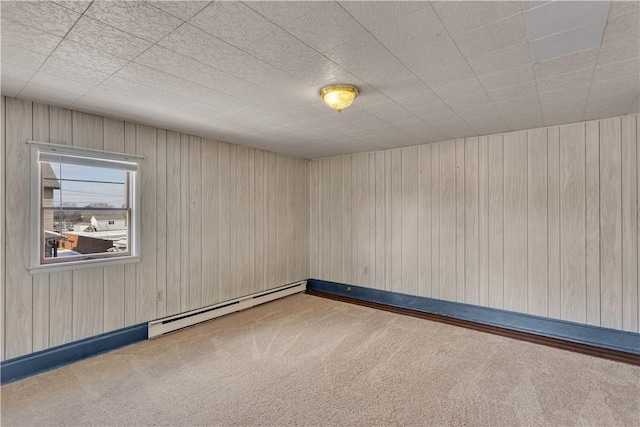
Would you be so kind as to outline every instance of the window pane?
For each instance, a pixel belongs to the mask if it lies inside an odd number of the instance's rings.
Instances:
[[[103,207],[120,208],[127,207],[126,200],[126,176],[127,172],[118,170],[104,168],[83,166],[60,163],[50,163],[42,162],[43,188],[43,204],[46,208],[50,206],[61,207]]]
[[[46,209],[43,211],[45,228],[44,235],[45,242],[44,247],[44,257],[48,259],[87,255],[99,255],[124,253],[128,252],[129,230],[128,210],[112,210],[106,211],[96,210]],[[51,229],[47,229],[48,220],[53,225]]]

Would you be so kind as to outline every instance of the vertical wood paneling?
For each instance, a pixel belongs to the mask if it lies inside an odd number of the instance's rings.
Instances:
[[[166,137],[166,147],[167,151],[166,190],[167,210],[166,214],[167,226],[166,235],[167,251],[180,247],[181,217],[181,154],[180,133],[168,131]],[[181,256],[172,251],[171,256],[167,256],[167,272],[166,305],[166,315],[173,315],[181,312]],[[215,173],[215,168],[212,164],[211,168],[206,168],[207,172]],[[217,212],[213,211],[211,216],[217,218]],[[216,233],[218,229],[212,228]]]
[[[368,232],[369,247],[368,274],[369,286],[380,289],[382,285],[376,283],[377,267],[375,262],[376,248],[376,225],[375,210],[376,206],[375,197],[375,158],[374,153],[368,153],[368,176],[369,180],[368,183],[369,217],[369,234]]]
[[[463,139],[455,140],[455,239],[455,289],[456,287],[455,301],[464,302],[465,296],[465,142]]]
[[[204,139],[202,143],[202,238],[202,305],[205,306],[213,304],[219,301],[218,264],[218,242],[216,237],[218,229],[219,213],[218,203],[219,197],[218,164],[218,143],[213,141]]]
[[[321,214],[320,240],[321,246],[320,257],[320,271],[323,277],[331,277],[331,207],[330,203],[323,203]],[[323,201],[331,200],[331,159],[325,159],[321,161],[321,169],[320,173],[322,177],[320,188],[320,196]]]
[[[504,309],[522,312],[527,312],[527,136],[526,132],[509,133],[504,136]]]
[[[341,172],[343,177],[342,184],[342,204],[343,208],[342,215],[342,221],[343,231],[342,240],[343,268],[342,278],[345,283],[352,283],[353,279],[353,251],[352,210],[353,202],[352,193],[352,156],[345,156],[340,158],[342,168]],[[312,219],[312,227],[314,225]],[[313,241],[311,244],[314,245]]]
[[[230,262],[230,273],[228,286],[229,288],[229,298],[235,298],[238,296],[237,273],[237,194],[237,180],[235,179],[237,168],[237,146],[233,145],[229,145],[229,150],[230,172],[231,176],[229,184],[230,188],[229,202],[231,211],[229,218],[229,225],[230,229],[229,238],[229,244],[231,257]],[[276,271],[280,267],[276,264]]]
[[[400,150],[393,150],[391,153],[391,187],[390,192],[391,208],[391,263],[390,267],[391,271],[391,280],[389,289],[398,292],[402,291],[402,273],[401,269],[402,263],[402,218],[401,214],[402,198],[402,155]]]
[[[125,326],[125,266],[123,265],[104,267],[103,277],[104,283],[104,299],[103,303],[104,317],[104,332],[115,330]],[[124,128],[124,122],[119,120],[104,118],[103,123],[103,129],[104,149],[109,151],[118,152],[124,152],[125,147]]]
[[[96,335],[103,331],[104,301],[104,272],[102,267],[88,270],[73,271],[73,339],[76,340]],[[103,121],[102,117],[77,112],[73,112],[73,145],[83,147],[95,149],[103,149]]]
[[[586,324],[600,325],[600,232],[599,227],[600,219],[599,215],[600,207],[600,173],[599,164],[600,160],[599,151],[599,122],[587,122],[586,127],[586,148],[585,161],[586,181],[585,185],[586,191],[586,304]]]
[[[236,260],[238,296],[244,296],[250,294],[249,260],[249,219],[248,212],[249,192],[248,160],[249,152],[248,148],[239,146],[236,151],[237,163],[236,177],[237,187],[237,192],[236,196],[237,204],[237,225]]]
[[[496,308],[504,308],[504,184],[504,147],[502,135],[488,137],[488,209],[489,213],[488,228],[489,239],[488,244],[489,254],[488,276],[489,280],[488,289],[488,306]]]
[[[224,301],[232,298],[229,287],[230,281],[231,258],[230,247],[230,217],[231,213],[230,194],[230,174],[233,169],[230,168],[229,144],[220,142],[219,147],[219,179],[220,185],[219,189],[220,193],[219,206],[219,225],[218,229],[219,241],[219,293],[218,291],[220,301]]]
[[[527,168],[528,174],[528,215],[528,290],[527,294],[528,306],[528,313],[543,316],[548,316],[548,287],[547,256],[548,252],[547,239],[547,179],[548,175],[547,166],[547,129],[536,129],[528,132],[528,164]]]
[[[69,270],[65,272],[53,273],[49,274],[49,293],[50,297],[49,320],[49,348],[67,343],[72,340],[73,298],[73,293],[72,274]],[[72,142],[72,111],[55,107],[50,107],[50,142],[59,144],[70,145]]]
[[[417,204],[418,212],[417,222],[418,226],[418,249],[417,253],[418,275],[418,289],[417,294],[423,296],[431,296],[431,284],[432,266],[431,243],[432,237],[431,230],[431,188],[430,184],[431,170],[431,145],[423,145],[418,148],[418,200]]]
[[[190,193],[190,175],[189,170],[190,166],[189,147],[189,136],[181,133],[180,138],[180,220],[179,224],[180,236],[180,255],[181,261],[180,268],[181,274],[180,297],[180,311],[183,312],[189,310],[189,294],[190,272],[189,263],[190,251],[189,233],[190,223],[190,201],[189,197]]]
[[[465,281],[464,286],[465,291],[464,296],[464,302],[471,304],[478,304],[479,300],[479,181],[479,143],[478,138],[470,138],[465,141],[464,164],[464,215],[465,219],[464,230],[464,245],[465,249],[464,260],[465,269],[464,276]]]
[[[440,200],[440,150],[441,144],[431,144],[431,173],[430,177],[431,211],[431,254],[432,258],[431,263],[432,270],[431,279],[431,292],[430,296],[434,298],[441,298],[440,291],[441,287],[440,250],[440,213],[441,209]]]
[[[156,166],[156,275],[156,317],[163,317],[167,316],[167,253],[170,247],[167,237],[167,132],[158,128],[156,138],[157,149]]]
[[[622,157],[621,134],[621,122],[619,118],[601,120],[600,125],[600,215],[601,299],[601,325],[607,327],[621,329],[623,325],[622,308]]]
[[[49,274],[38,274],[33,276],[33,318],[32,323],[33,335],[32,339],[33,343],[33,351],[38,351],[48,348],[49,344],[49,278]],[[49,107],[45,105],[33,103],[33,122],[32,127],[33,138],[38,141],[49,141]]]
[[[358,209],[358,283],[366,286],[370,284],[370,267],[369,263],[370,259],[369,255],[370,249],[369,229],[370,213],[369,205],[370,201],[369,196],[369,170],[368,153],[355,155],[356,163],[357,178],[356,185]]]
[[[548,128],[548,251],[548,307],[549,317],[561,319],[561,279],[560,258],[561,254],[560,249],[560,132],[558,127]]]
[[[478,218],[478,226],[479,230],[478,235],[479,240],[478,249],[478,275],[478,303],[483,306],[487,306],[489,299],[489,204],[489,183],[488,178],[489,174],[488,161],[488,137],[480,137],[478,151],[478,172],[479,179],[478,188],[479,193]]]
[[[5,100],[5,96],[0,96],[0,177],[2,177],[0,184],[0,248],[6,248],[5,243],[5,211],[6,177],[5,172],[6,164],[5,121],[6,113]],[[6,267],[6,257],[1,255],[0,260],[0,319],[2,319],[2,323],[0,326],[0,361],[5,360],[5,330],[6,318],[5,313]]]
[[[310,259],[310,278],[317,278],[322,277],[319,267],[320,240],[319,231],[320,224],[319,205],[320,201],[318,193],[319,193],[319,188],[320,178],[318,175],[320,162],[315,161],[310,164],[310,173],[311,177],[310,182],[310,210],[311,232]],[[346,257],[345,255],[345,266],[346,264]],[[344,281],[347,281],[346,276]],[[345,206],[345,211],[347,210]]]
[[[140,125],[2,97],[2,150],[0,158],[3,180],[1,212],[3,226],[0,238],[13,250],[2,256],[2,358],[11,358],[165,316],[309,277],[310,183],[310,162]],[[141,185],[140,262],[56,273],[28,274],[28,203],[30,159],[28,145],[23,142],[28,138],[119,152],[143,154],[138,176]],[[353,194],[343,195],[342,179],[337,179],[340,203],[351,200]],[[271,281],[264,282],[268,267]],[[6,155],[12,159],[11,165],[5,162]]]
[[[439,294],[441,299],[452,301],[456,301],[456,239],[457,237],[456,226],[456,145],[455,140],[450,142],[440,143],[440,187],[439,191],[440,203],[440,289]]]
[[[189,139],[189,238],[189,270],[188,309],[194,309],[202,306],[202,234],[203,230],[202,217],[202,159],[201,138],[190,136]]]
[[[585,229],[586,225],[585,208],[585,124],[576,124],[561,127],[560,134],[560,206],[561,232],[560,236],[561,246],[561,311],[562,319],[579,322],[586,322],[586,243]]]
[[[417,237],[418,227],[417,205],[418,197],[418,152],[417,147],[410,147],[401,150],[402,156],[402,202],[401,206],[402,218],[402,253],[401,257],[402,261],[402,292],[415,295],[418,291],[418,267],[417,263],[418,241]]]
[[[385,259],[387,255],[386,247],[385,224],[385,161],[384,152],[376,152],[374,160],[375,162],[375,228],[376,232],[375,237],[375,257],[376,273],[374,282],[379,289],[385,289],[386,281],[386,271]]]
[[[126,264],[125,269],[125,326],[130,326],[137,323],[136,315],[137,301],[137,264]],[[136,126],[135,123],[125,122],[125,152],[133,154],[136,153],[136,141],[137,135]]]
[[[266,153],[261,150],[256,150],[255,161],[255,187],[254,210],[256,214],[255,231],[255,246],[256,250],[255,257],[255,271],[256,281],[255,288],[257,292],[265,289],[265,254],[266,250],[265,241],[265,237],[266,233],[265,228],[266,224],[265,220],[266,216],[265,192],[266,178],[265,172],[266,162]],[[315,205],[311,204],[310,209],[313,211]],[[314,184],[317,185],[317,180],[313,180]],[[310,276],[314,277],[313,271]]]
[[[622,289],[622,310],[623,318],[622,329],[627,331],[638,332],[638,266],[637,262],[638,240],[638,214],[637,183],[637,150],[636,121],[635,117],[623,117],[621,125],[622,159],[622,258],[623,266]]]
[[[277,281],[276,276],[277,272],[276,265],[276,217],[277,213],[276,206],[277,202],[276,197],[276,154],[272,153],[268,153],[267,164],[267,185],[266,189],[267,205],[267,249],[265,253],[267,268],[267,289],[276,286]]]
[[[156,214],[156,129],[141,125],[137,125],[136,148],[137,154],[145,157],[140,166],[141,187],[144,191],[141,198],[140,209],[140,251],[143,255],[140,262],[137,266],[136,274],[137,286],[136,322],[140,323],[151,320],[156,319]]]
[[[331,197],[330,197],[332,208],[330,212],[330,217],[324,219],[330,221],[330,232],[331,252],[329,253],[330,261],[330,268],[329,277],[336,281],[340,281],[343,276],[343,258],[342,251],[343,247],[342,238],[343,234],[342,219],[343,206],[342,181],[342,158],[329,159],[330,177],[330,181],[327,183],[330,187]]]

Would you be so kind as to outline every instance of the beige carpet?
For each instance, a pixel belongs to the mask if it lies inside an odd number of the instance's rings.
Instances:
[[[590,425],[640,425],[640,368],[451,326],[301,294],[154,339],[1,387],[2,425],[246,425],[257,426],[278,425],[368,426],[373,425]]]

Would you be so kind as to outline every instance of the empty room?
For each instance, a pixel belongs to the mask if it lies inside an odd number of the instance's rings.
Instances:
[[[84,425],[341,426],[442,425],[487,426],[537,425],[640,426],[640,172],[640,1],[0,1],[1,140],[0,144],[0,422],[3,426]]]

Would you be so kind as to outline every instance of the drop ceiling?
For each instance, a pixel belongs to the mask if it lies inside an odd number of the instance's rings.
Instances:
[[[24,2],[1,1],[1,94],[113,117],[306,158],[312,158],[398,147],[634,113],[638,113],[640,83],[640,2],[626,2],[363,2],[91,1]],[[361,93],[352,106],[339,114],[323,104],[318,93],[324,85],[339,83],[355,84]]]

